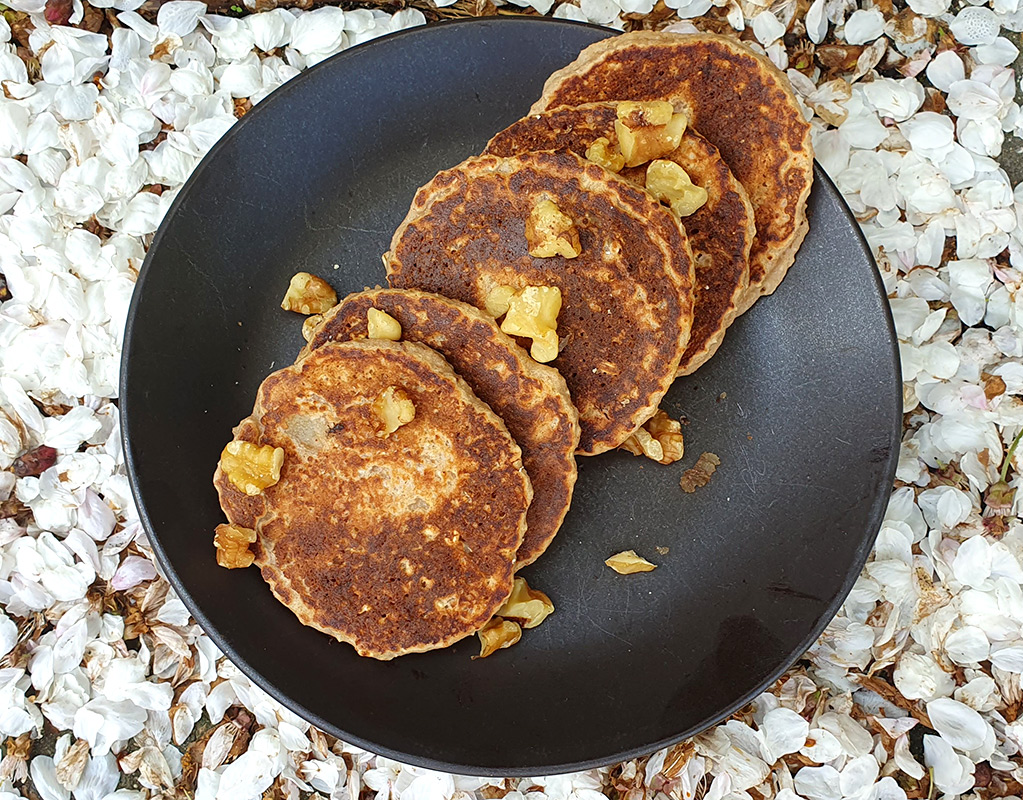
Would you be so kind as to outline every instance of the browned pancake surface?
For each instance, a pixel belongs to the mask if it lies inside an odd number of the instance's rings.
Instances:
[[[749,252],[755,236],[754,214],[745,192],[714,146],[690,127],[676,151],[666,157],[682,166],[694,182],[708,191],[708,201],[700,210],[682,220],[695,262],[695,297],[694,320],[689,342],[679,367],[679,374],[690,374],[711,357],[723,341],[725,331],[738,314],[740,302],[749,285]],[[582,156],[597,138],[606,137],[612,146],[618,145],[615,131],[616,103],[596,103],[577,107],[565,107],[526,117],[498,134],[488,144],[485,153],[502,156],[540,150],[570,150]],[[646,165],[621,170],[620,176],[640,186],[645,185]]]
[[[692,323],[692,259],[677,220],[643,191],[571,153],[534,153],[506,158],[479,156],[441,173],[417,193],[408,216],[396,232],[385,261],[392,287],[424,289],[483,308],[494,286],[559,286],[564,300],[557,327],[562,349],[552,364],[563,374],[579,413],[582,430],[579,452],[590,456],[616,447],[653,414],[675,375]],[[576,222],[583,252],[574,259],[531,257],[525,235],[525,220],[536,202],[550,198]]]
[[[382,289],[353,294],[329,311],[309,340],[309,351],[330,342],[365,339],[368,333],[367,314],[370,307],[385,312],[401,323],[403,341],[422,342],[441,354],[479,397],[501,417],[522,450],[522,460],[535,493],[528,512],[526,535],[517,553],[516,570],[533,562],[545,551],[560,527],[569,508],[577,473],[574,454],[581,434],[576,411],[563,377],[553,368],[535,362],[513,339],[501,331],[491,316],[467,304],[422,291]]]
[[[688,114],[694,127],[718,148],[731,170],[745,187],[756,214],[757,239],[751,253],[750,289],[743,304],[747,308],[758,296],[772,292],[784,277],[806,232],[805,204],[812,184],[813,156],[809,124],[805,121],[787,78],[768,60],[733,39],[711,34],[679,34],[644,31],[620,35],[587,47],[576,61],[551,75],[541,98],[531,109],[531,114],[564,105],[573,106],[604,100],[644,100],[669,99]]]
[[[275,595],[305,623],[353,645],[360,654],[382,659],[446,646],[480,629],[501,605],[511,590],[515,553],[521,543],[532,490],[521,462],[521,452],[501,420],[479,399],[438,354],[421,344],[368,341],[325,344],[292,366],[271,374],[261,385],[253,415],[238,433],[286,451],[280,481],[262,493],[263,510],[256,520],[256,561]],[[401,387],[415,403],[415,418],[389,436],[379,437],[371,404],[389,386]],[[229,516],[237,509],[231,497],[235,489],[219,485]]]

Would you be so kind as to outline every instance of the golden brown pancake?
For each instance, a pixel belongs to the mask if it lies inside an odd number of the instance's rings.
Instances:
[[[725,331],[739,312],[739,304],[749,285],[749,252],[755,236],[754,213],[743,187],[732,174],[716,148],[690,127],[686,132],[678,149],[665,157],[681,165],[693,181],[708,191],[707,203],[693,214],[682,219],[695,262],[695,315],[689,342],[677,374],[691,374],[715,353],[723,340]],[[540,150],[570,150],[582,156],[596,139],[604,136],[612,146],[618,146],[615,126],[617,103],[598,103],[575,107],[565,107],[526,117],[498,134],[488,144],[485,153],[502,156]],[[621,169],[620,176],[640,186],[645,185],[646,165]]]
[[[395,234],[384,262],[393,288],[420,288],[484,308],[489,294],[495,287],[558,286],[563,303],[557,325],[561,351],[552,364],[564,377],[580,415],[582,431],[578,453],[590,456],[616,447],[653,414],[675,376],[692,324],[692,259],[678,220],[646,193],[596,165],[569,153],[541,152],[505,158],[478,156],[442,173],[416,193],[410,212]],[[524,224],[532,209],[543,200],[551,200],[575,222],[583,249],[577,258],[530,256]]]
[[[369,340],[327,343],[293,365],[268,376],[260,387],[252,417],[236,429],[236,437],[285,450],[280,481],[261,493],[262,508],[252,510],[218,468],[215,480],[225,512],[238,525],[254,520],[256,561],[276,597],[304,623],[354,646],[361,655],[383,659],[447,646],[484,626],[511,592],[516,551],[521,544],[531,492],[519,449],[502,422],[437,353],[418,343]],[[415,418],[389,435],[380,437],[373,403],[389,386],[401,388],[415,404]]]
[[[502,332],[492,317],[470,305],[441,296],[415,290],[378,289],[351,294],[326,314],[311,336],[307,349],[312,350],[328,342],[364,339],[368,336],[367,312],[371,307],[386,313],[401,323],[402,340],[424,343],[441,354],[480,399],[487,403],[503,420],[522,451],[522,460],[535,494],[528,511],[526,535],[517,553],[516,570],[534,562],[547,548],[560,527],[569,508],[577,474],[574,454],[580,439],[579,419],[563,377],[553,368],[535,362],[512,338]]]
[[[805,209],[813,178],[813,151],[809,128],[786,76],[767,59],[733,39],[711,34],[680,34],[646,31],[622,34],[587,47],[573,63],[551,75],[530,115],[554,108],[607,100],[669,100],[688,115],[693,126],[718,148],[735,177],[742,183],[756,212],[757,239],[750,254],[750,288],[739,309],[744,312],[759,296],[775,291],[791,264],[808,228]]]

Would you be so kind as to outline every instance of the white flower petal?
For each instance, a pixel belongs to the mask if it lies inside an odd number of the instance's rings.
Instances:
[[[808,800],[842,800],[840,773],[832,767],[826,765],[819,767],[804,767],[797,772],[794,779],[794,788],[797,793]]]
[[[951,633],[945,640],[945,649],[951,659],[959,665],[972,665],[988,659],[990,650],[990,644],[982,629],[974,626],[967,626]]]
[[[873,41],[883,35],[885,20],[879,9],[873,8],[867,10],[856,10],[847,19],[844,30],[845,39],[849,44],[858,45],[866,44]]]
[[[774,14],[769,11],[763,11],[752,18],[752,26],[754,34],[759,41],[766,46],[770,44],[783,36],[785,32],[785,27],[777,18]]]
[[[797,751],[804,746],[809,732],[809,724],[802,716],[789,709],[779,707],[767,712],[760,726],[768,752],[768,760],[772,763],[783,756]]]
[[[962,751],[970,751],[981,747],[987,737],[990,726],[977,711],[951,698],[938,698],[927,703],[927,712],[933,726],[950,745]]]
[[[199,23],[199,19],[206,14],[207,7],[205,3],[197,0],[171,0],[161,5],[157,13],[157,23],[161,34],[183,37],[192,32]]]
[[[982,64],[993,64],[1007,67],[1011,65],[1019,55],[1019,50],[1006,38],[999,36],[993,42],[976,47],[971,51],[976,61]]]
[[[925,764],[933,770],[933,778],[939,790],[948,794],[957,795],[967,791],[974,786],[974,770],[972,762],[962,756],[958,756],[949,744],[943,738],[936,736],[924,735]]]
[[[341,9],[333,7],[323,7],[299,16],[292,27],[291,46],[303,54],[327,55],[341,48],[344,34],[344,13]]]
[[[983,6],[969,6],[962,8],[950,24],[950,30],[959,42],[968,46],[992,44],[998,36],[1000,29],[1000,25],[998,19],[992,10]]]

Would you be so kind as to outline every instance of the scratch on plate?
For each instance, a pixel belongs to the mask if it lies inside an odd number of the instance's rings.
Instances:
[[[221,308],[222,315],[226,316],[226,307],[220,290],[215,281],[213,281],[203,268],[202,268],[190,257],[186,256],[189,264],[200,278],[211,287]]]
[[[752,458],[750,451],[744,444],[740,443],[740,451],[746,465],[739,471],[743,481],[752,493],[756,493],[757,479],[766,475],[766,466],[762,466],[758,469],[754,469],[754,462],[755,454]],[[755,450],[759,448],[754,445]]]
[[[633,647],[633,643],[626,639],[603,627],[591,617],[587,615],[586,619],[596,628],[605,634],[625,644],[629,647]]]
[[[338,226],[333,226],[338,230],[354,232],[378,234],[387,234],[388,231],[377,229],[369,229],[350,226],[336,225]]]

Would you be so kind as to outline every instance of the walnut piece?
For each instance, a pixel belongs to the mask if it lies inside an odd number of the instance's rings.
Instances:
[[[286,294],[281,303],[282,309],[307,315],[322,314],[337,304],[337,295],[333,288],[324,280],[305,272],[299,272],[292,277]]]
[[[656,565],[637,555],[634,550],[627,550],[614,555],[607,559],[604,563],[619,574],[631,574],[641,572],[648,572],[656,569]]]
[[[402,329],[400,323],[387,313],[374,308],[369,308],[367,312],[367,318],[368,338],[375,339],[382,339],[394,341],[400,341],[402,334]]]
[[[306,342],[310,342],[315,334],[315,330],[319,326],[323,319],[323,314],[317,314],[308,317],[303,321],[302,330],[302,336]]]
[[[221,524],[216,527],[214,541],[217,562],[220,566],[228,569],[245,568],[250,566],[254,560],[254,556],[248,547],[256,541],[256,531],[232,524]]]
[[[652,417],[620,446],[635,455],[644,455],[653,460],[666,465],[679,461],[684,456],[684,441],[680,422],[671,418],[659,408]]]
[[[377,436],[384,437],[388,436],[402,426],[407,424],[415,418],[415,406],[408,394],[398,386],[389,386],[381,393],[373,403],[372,407],[378,421]]]
[[[260,446],[249,442],[233,440],[223,449],[220,459],[220,467],[233,485],[249,496],[258,495],[265,489],[275,485],[279,480],[284,458],[284,449],[267,445]]]
[[[478,658],[485,658],[491,655],[499,649],[504,649],[513,645],[521,639],[521,628],[518,623],[495,616],[491,621],[486,624],[478,633],[481,644],[481,651]]]
[[[496,319],[507,313],[512,298],[516,292],[515,288],[511,286],[499,285],[492,289],[487,296],[485,303],[485,307],[487,312]]]
[[[631,167],[665,156],[679,147],[688,122],[685,114],[675,113],[671,104],[665,101],[625,102],[618,104],[615,128],[619,149],[625,160],[625,165]]]
[[[693,184],[689,176],[683,168],[675,162],[666,160],[654,160],[647,168],[645,185],[648,192],[657,200],[668,203],[673,213],[679,217],[685,217],[694,213],[705,204],[708,198],[708,193],[703,187]]]
[[[486,303],[488,311],[499,312],[494,316],[504,315],[500,330],[510,335],[532,338],[530,353],[535,361],[542,363],[550,362],[558,356],[559,344],[557,333],[557,319],[562,303],[561,291],[558,287],[542,286],[528,286],[518,291],[506,286],[498,286],[489,293]]]
[[[506,602],[497,613],[499,617],[517,622],[523,629],[530,629],[539,626],[554,610],[554,606],[549,597],[542,592],[530,588],[524,578],[516,577],[514,581],[513,588]]]
[[[715,453],[703,452],[692,469],[685,470],[680,481],[681,488],[688,493],[693,493],[698,488],[707,485],[720,463],[720,459]]]
[[[664,452],[661,443],[655,438],[645,428],[641,426],[621,444],[620,448],[638,456],[645,456],[659,463],[664,457]]]
[[[577,257],[581,252],[581,245],[578,231],[572,219],[560,211],[557,205],[548,198],[537,203],[532,209],[525,223],[525,234],[528,245],[528,251],[531,256],[542,258],[554,257],[559,255],[569,259]]]
[[[585,153],[586,159],[612,172],[617,173],[625,166],[625,158],[619,150],[613,147],[607,137],[598,137],[587,149]]]

